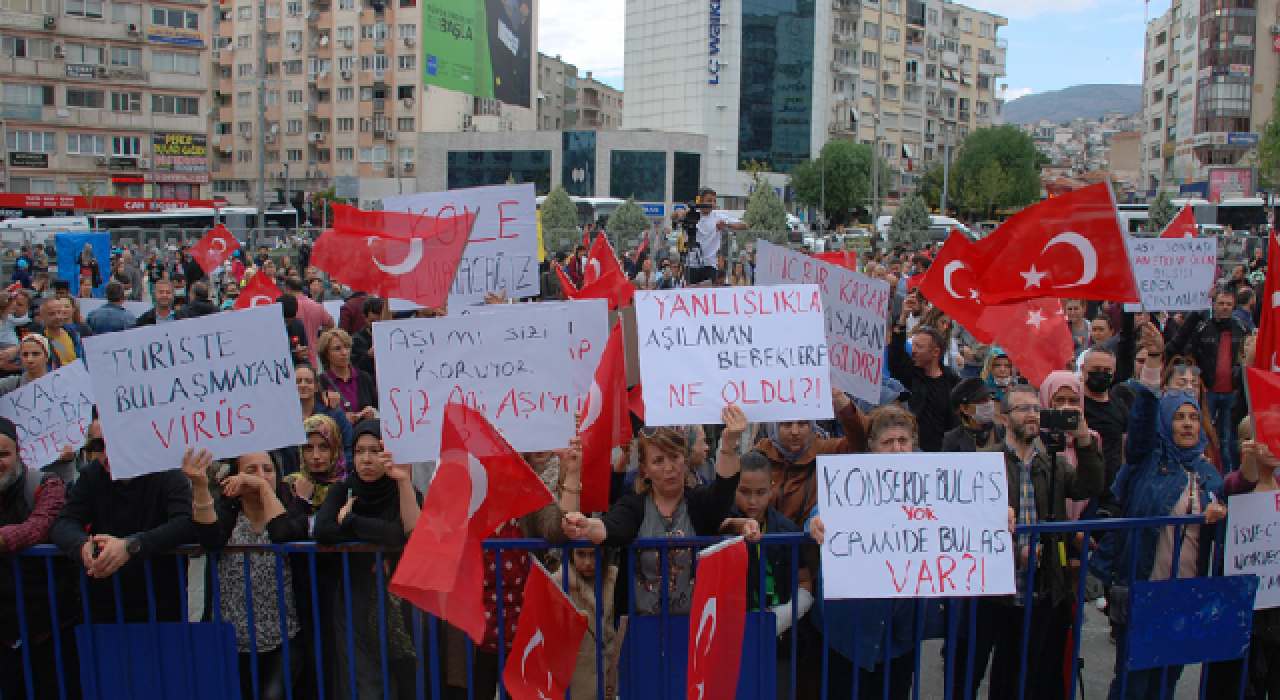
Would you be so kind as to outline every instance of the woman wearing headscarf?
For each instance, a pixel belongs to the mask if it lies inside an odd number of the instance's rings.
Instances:
[[[382,555],[382,571],[378,571],[378,554],[361,552],[344,555],[350,584],[344,599],[340,588],[335,604],[334,624],[337,642],[333,661],[335,697],[350,698],[353,681],[348,672],[350,660],[354,654],[356,698],[383,697],[382,647],[385,641],[390,690],[394,697],[407,697],[413,694],[414,651],[401,600],[386,590],[398,562],[397,555]],[[332,545],[356,541],[391,549],[403,548],[421,513],[422,497],[411,484],[412,465],[394,463],[391,453],[383,451],[379,420],[364,420],[355,427],[354,466],[343,481],[328,489],[312,530],[317,544]],[[347,644],[347,616],[351,619],[353,644]],[[379,598],[384,596],[385,616],[379,617]]]
[[[304,427],[307,443],[300,447],[302,469],[283,478],[296,498],[306,503],[310,514],[314,515],[325,500],[329,486],[345,477],[347,468],[340,430],[335,421],[329,416],[318,413],[304,419]]]
[[[1136,581],[1157,581],[1206,575],[1215,528],[1209,527],[1225,518],[1228,511],[1222,500],[1224,484],[1222,476],[1204,456],[1208,441],[1201,423],[1201,407],[1195,395],[1176,389],[1159,396],[1159,373],[1163,350],[1152,343],[1141,383],[1137,383],[1135,401],[1130,416],[1126,447],[1126,463],[1117,476],[1112,490],[1123,505],[1125,518],[1143,518],[1204,513],[1207,526],[1144,528],[1116,536],[1117,553],[1110,611],[1116,632],[1117,648],[1124,649],[1131,567]],[[1110,696],[1114,700],[1121,700],[1121,684],[1127,682],[1123,699],[1158,699],[1163,682],[1171,698],[1183,667],[1177,666],[1130,672],[1125,680],[1123,654],[1118,654]],[[1175,542],[1180,542],[1179,551],[1175,552]]]
[[[1006,391],[1016,382],[1013,362],[1002,348],[993,345],[988,354],[980,377],[986,382],[994,401],[998,402],[1002,400]]]
[[[242,697],[279,700],[285,697],[286,668],[295,686],[299,669],[297,646],[292,646],[292,659],[286,660],[283,652],[286,635],[291,643],[299,632],[291,569],[283,569],[283,602],[280,598],[277,577],[278,558],[274,553],[258,552],[245,557],[237,552],[217,557],[221,619],[231,622],[236,631]],[[200,546],[208,550],[218,550],[230,545],[264,545],[305,540],[309,536],[305,511],[286,508],[279,470],[268,452],[249,453],[232,460],[232,473],[220,481],[215,489],[223,496],[215,506],[209,483],[212,454],[205,450],[195,453],[190,448],[183,460],[183,471],[193,483],[193,521]],[[206,605],[206,616],[212,620],[212,585],[205,586],[210,605]],[[245,600],[246,582],[250,590],[252,621]],[[253,658],[256,653],[257,685],[255,696]]]
[[[812,507],[817,503],[816,460],[818,455],[866,451],[867,445],[865,427],[860,413],[848,396],[838,390],[832,390],[832,399],[836,414],[845,433],[845,437],[831,438],[819,429],[816,421],[789,421],[765,424],[766,436],[755,447],[770,460],[774,490],[773,507],[795,523],[805,522]]]

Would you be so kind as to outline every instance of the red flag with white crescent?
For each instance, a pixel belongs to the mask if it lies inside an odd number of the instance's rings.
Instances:
[[[972,333],[978,341],[984,344],[991,344],[995,334],[979,327],[978,321],[986,309],[977,290],[977,281],[974,271],[980,260],[980,256],[973,243],[960,232],[953,230],[920,283],[919,288],[926,298],[964,328]]]
[[[735,700],[745,628],[747,588],[743,583],[747,574],[747,552],[744,539],[737,537],[699,551],[690,619],[688,664],[687,669],[687,697],[691,700]]]
[[[1254,367],[1265,371],[1280,372],[1280,360],[1277,356],[1280,351],[1280,234],[1273,232],[1268,235],[1267,269],[1263,293],[1259,301],[1261,308],[1258,336],[1255,351]]]
[[[188,253],[197,263],[205,273],[209,274],[230,257],[240,246],[238,241],[223,224],[218,224],[209,231],[203,238],[188,249]]]
[[[615,252],[610,243],[606,234],[601,231],[596,237],[590,249],[586,264],[583,270],[583,284],[584,288],[602,277],[610,271],[616,269],[625,279],[625,274],[620,266]]]
[[[572,680],[582,642],[588,627],[588,619],[555,583],[550,575],[537,559],[531,557],[532,564],[524,592],[523,602],[510,654],[507,658],[502,680],[506,690],[513,700],[545,700],[564,697]]]
[[[1194,238],[1198,235],[1193,208],[1189,205],[1185,205],[1169,223],[1159,237],[1164,238]]]
[[[613,448],[627,443],[631,438],[630,402],[626,386],[625,353],[621,321],[613,329],[603,351],[589,390],[579,431],[583,453],[582,476],[582,492],[580,496],[580,511],[584,513],[608,511]]]
[[[463,630],[474,640],[483,639],[486,625],[483,599],[484,566],[481,542],[502,523],[529,513],[553,502],[552,494],[524,460],[480,411],[455,402],[445,407],[442,429],[440,458],[418,520],[390,584],[390,591]]]
[[[273,281],[264,273],[255,273],[239,294],[233,306],[234,310],[241,310],[263,305],[273,304],[283,293]]]

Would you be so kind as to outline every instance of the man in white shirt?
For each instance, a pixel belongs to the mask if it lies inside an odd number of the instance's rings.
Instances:
[[[699,194],[697,206],[701,216],[697,225],[696,245],[689,245],[687,263],[690,286],[706,281],[714,282],[716,278],[717,255],[721,252],[721,231],[727,229],[744,230],[748,227],[742,220],[728,216],[722,211],[716,210],[717,193],[709,188],[703,188]],[[679,217],[685,216],[682,210]]]

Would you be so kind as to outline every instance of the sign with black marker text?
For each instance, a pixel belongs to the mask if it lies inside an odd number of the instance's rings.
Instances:
[[[0,397],[0,416],[10,419],[17,427],[18,447],[22,462],[29,468],[39,468],[55,462],[64,446],[76,451],[84,444],[91,421],[94,402],[93,391],[88,373],[83,362],[78,360],[32,382],[28,383]]]
[[[1256,492],[1230,496],[1228,510],[1228,530],[1226,534],[1226,559],[1224,569],[1225,575],[1257,575],[1260,581],[1253,607],[1259,610],[1280,607],[1280,492]]]
[[[1127,242],[1135,278],[1142,297],[1142,305],[1126,304],[1126,311],[1192,311],[1210,309],[1212,305],[1211,291],[1217,276],[1217,239],[1210,238],[1129,238]]]
[[[1008,531],[1008,494],[1003,453],[932,453],[819,455],[817,472],[818,504],[825,529],[825,540],[821,548],[824,589],[827,599],[1000,595],[1016,593],[1012,537]]]

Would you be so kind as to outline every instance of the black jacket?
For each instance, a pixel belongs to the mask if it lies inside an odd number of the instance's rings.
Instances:
[[[136,321],[136,326],[156,325],[157,316],[155,306],[139,316]],[[184,318],[176,308],[173,310],[174,320]]]
[[[1232,347],[1230,355],[1233,359],[1238,358],[1243,340],[1249,332],[1240,321],[1233,317],[1222,320],[1212,319],[1204,312],[1193,312],[1170,342],[1166,344],[1165,357],[1170,358],[1177,355],[1191,356],[1200,369],[1202,380],[1207,386],[1211,385],[1216,374],[1221,333],[1230,330]],[[1224,387],[1212,387],[1219,392],[1223,391]],[[1224,390],[1229,393],[1232,387],[1228,386]]]
[[[67,500],[54,525],[51,535],[53,542],[75,561],[80,563],[82,547],[90,535],[104,534],[122,538],[136,535],[141,550],[119,569],[124,622],[145,622],[149,620],[148,586],[143,561],[151,558],[152,587],[157,620],[178,622],[181,618],[183,589],[174,555],[164,556],[180,545],[195,542],[196,536],[192,519],[192,487],[187,477],[178,468],[115,482],[98,461],[86,468],[68,493]],[[111,578],[91,579],[87,581],[92,617],[96,622],[116,622],[114,585]]]
[[[184,319],[195,318],[213,314],[219,311],[219,307],[207,299],[192,299],[176,313],[178,319]]]
[[[893,331],[888,349],[888,359],[887,366],[891,376],[901,382],[911,394],[908,404],[909,409],[917,418],[919,425],[919,440],[921,449],[928,452],[939,452],[945,433],[959,425],[959,420],[950,403],[950,394],[961,379],[951,368],[941,367],[941,378],[930,378],[923,369],[916,366],[906,348],[907,333],[899,328]],[[937,383],[944,384],[945,391],[929,391]],[[930,393],[935,394],[935,401],[928,401]]]
[[[944,436],[941,448],[941,452],[976,452],[979,448],[975,443],[973,434],[962,425],[947,432]],[[1003,425],[996,424],[992,426],[990,439],[996,446],[1004,442],[1005,430]],[[984,449],[990,445],[982,445]]]
[[[367,325],[359,332],[352,335],[351,364],[355,367],[367,373],[376,380],[376,372],[375,357],[368,355],[372,346],[371,325]]]

